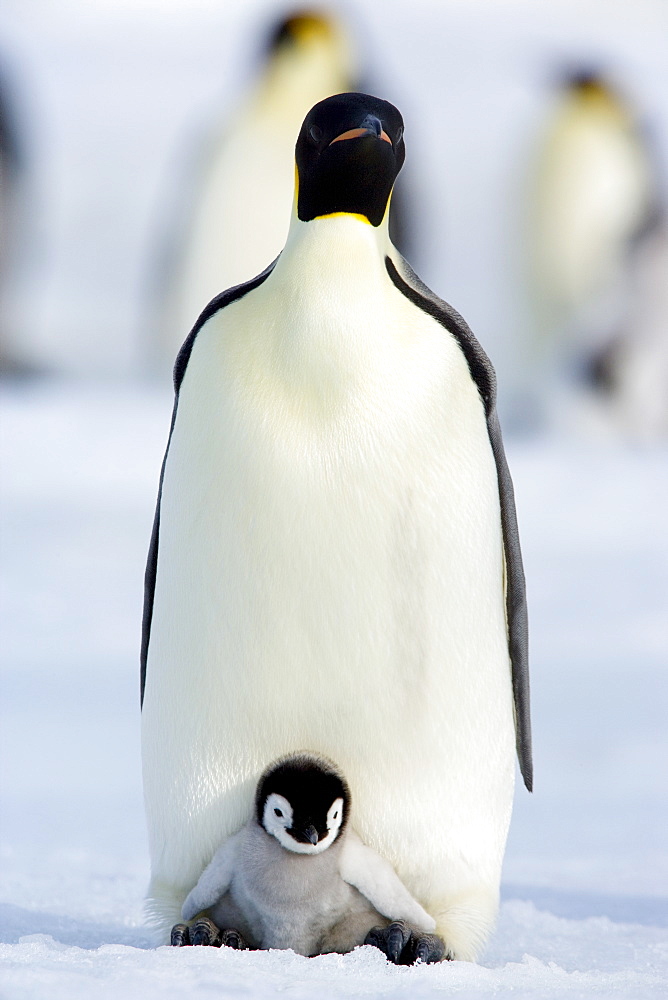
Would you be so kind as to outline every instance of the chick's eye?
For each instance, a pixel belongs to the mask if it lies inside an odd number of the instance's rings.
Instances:
[[[282,818],[283,817],[283,813],[279,808],[275,808],[274,811],[275,815]]]
[[[335,820],[338,819],[338,809],[333,815],[333,819]]]

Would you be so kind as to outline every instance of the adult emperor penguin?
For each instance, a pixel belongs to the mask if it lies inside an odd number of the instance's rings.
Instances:
[[[584,69],[565,75],[561,95],[538,158],[531,200],[528,251],[534,326],[543,336],[540,352],[548,380],[559,383],[566,376],[590,377],[593,389],[602,393],[609,388],[599,376],[605,365],[601,363],[624,330],[632,330],[639,312],[633,289],[635,266],[660,216],[657,184],[651,148],[630,102],[598,71]]]
[[[21,376],[29,375],[35,370],[29,359],[20,334],[21,324],[17,317],[16,287],[21,285],[17,278],[17,247],[22,220],[21,182],[25,167],[22,145],[15,117],[12,96],[3,72],[0,66],[0,375]]]
[[[388,240],[390,193],[405,156],[401,115],[389,102],[349,92],[320,102],[306,116],[296,144],[297,183],[291,227],[284,252],[258,277],[219,295],[203,312],[180,352],[175,367],[176,397],[147,567],[142,662],[144,783],[152,869],[148,906],[166,941],[185,898],[225,837],[241,829],[252,813],[254,787],[266,761],[301,747],[336,760],[349,782],[353,805],[351,824],[364,843],[388,860],[405,886],[433,918],[449,955],[474,960],[494,923],[514,782],[514,745],[527,786],[531,784],[525,592],[513,494],[495,409],[495,377],[491,364],[461,317],[423,285]]]

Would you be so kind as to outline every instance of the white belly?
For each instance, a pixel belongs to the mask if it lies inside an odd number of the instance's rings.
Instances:
[[[184,381],[164,477],[157,576],[143,715],[144,776],[155,896],[171,883],[186,895],[221,841],[248,819],[257,775],[277,755],[302,748],[324,753],[339,763],[352,788],[353,824],[362,838],[392,862],[406,885],[432,913],[483,884],[495,895],[510,813],[514,769],[514,726],[504,610],[502,546],[496,473],[480,401],[459,349],[445,331],[388,285],[384,294],[403,332],[378,354],[373,332],[355,357],[357,379],[350,376],[355,350],[328,349],[329,323],[310,329],[321,350],[298,342],[283,352],[278,334],[259,330],[259,308],[276,292],[269,282],[220,313],[199,333]]]

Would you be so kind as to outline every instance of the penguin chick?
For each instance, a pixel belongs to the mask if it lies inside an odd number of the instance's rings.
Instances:
[[[254,813],[244,828],[223,843],[183,904],[182,915],[187,922],[206,910],[210,916],[202,916],[191,925],[177,924],[172,931],[172,945],[199,944],[240,948],[290,948],[306,957],[329,952],[344,953],[365,942],[381,949],[394,964],[412,964],[419,959],[430,963],[442,960],[446,949],[442,940],[433,933],[435,922],[409,893],[389,863],[366,846],[349,827],[350,793],[344,777],[328,759],[302,751],[280,759],[269,766],[257,784]]]

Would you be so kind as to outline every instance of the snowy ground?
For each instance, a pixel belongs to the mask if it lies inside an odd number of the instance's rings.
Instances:
[[[657,450],[633,451],[554,440],[510,441],[508,450],[516,485],[530,596],[537,791],[532,797],[519,788],[506,861],[500,925],[480,963],[396,970],[371,949],[306,961],[288,952],[241,954],[205,949],[151,950],[140,911],[148,870],[140,787],[137,666],[143,566],[171,403],[168,393],[148,386],[45,384],[3,389],[2,419],[2,828],[0,934],[0,995],[4,1000],[211,997],[424,997],[445,993],[463,996],[663,998],[668,990],[668,737],[666,733],[668,562],[668,453]]]

